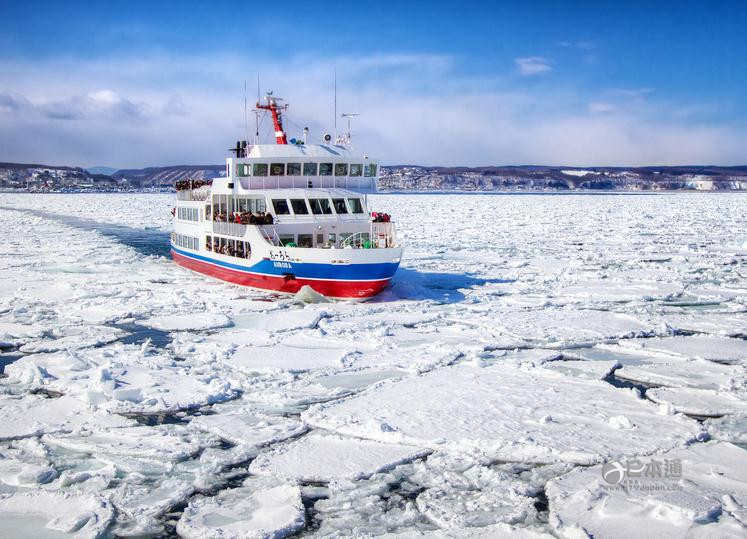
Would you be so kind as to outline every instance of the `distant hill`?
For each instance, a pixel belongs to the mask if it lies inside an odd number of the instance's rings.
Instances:
[[[93,167],[89,167],[85,169],[92,174],[102,174],[110,176],[119,170],[115,168],[106,166],[97,166]]]
[[[628,167],[554,167],[534,165],[472,167],[435,167],[402,165],[381,167],[379,188],[393,190],[441,191],[445,190],[480,191],[523,190],[603,190],[626,191],[672,190],[747,190],[747,166],[712,166]]]
[[[412,165],[381,166],[379,184],[381,190],[442,191],[578,190],[642,191],[659,190],[713,190],[722,191],[747,190],[747,166],[727,166],[703,165],[656,167],[589,167],[532,165],[465,167],[461,166],[435,167]],[[34,164],[0,163],[0,188],[39,191],[82,190],[103,191],[127,191],[148,189],[163,190],[172,188],[176,181],[208,179],[225,175],[225,165],[179,165],[116,170],[110,167],[92,167],[87,170],[77,167]],[[111,170],[110,174],[101,173]]]
[[[141,169],[122,169],[115,172],[112,177],[116,179],[120,179],[138,183],[141,185],[160,186],[172,186],[176,181],[183,180],[192,180],[213,178],[218,176],[225,175],[225,165],[175,165],[177,166],[155,167],[149,167]]]

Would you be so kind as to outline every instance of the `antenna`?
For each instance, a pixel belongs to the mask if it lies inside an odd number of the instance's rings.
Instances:
[[[342,142],[346,144],[351,144],[351,118],[361,115],[358,113],[342,113],[341,118],[347,119],[347,132],[342,138]]]
[[[335,141],[337,138],[337,102],[336,79],[336,68],[335,66],[334,73],[334,125]]]
[[[255,117],[255,131],[254,144],[257,145],[259,144],[259,110],[255,109],[254,111]],[[257,104],[260,100],[260,77],[258,72],[257,74]]]
[[[245,78],[244,85],[244,109],[245,131],[245,141],[249,142],[248,141],[248,119],[247,96],[247,82]]]

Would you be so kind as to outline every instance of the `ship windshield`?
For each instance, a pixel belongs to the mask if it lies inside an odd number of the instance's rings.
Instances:
[[[308,199],[313,213],[318,215],[323,214],[333,214],[332,209],[330,203],[328,199]]]
[[[307,162],[303,164],[303,175],[308,176],[316,176],[317,174],[317,163],[315,162]]]
[[[348,213],[347,208],[345,204],[345,200],[341,198],[339,199],[333,199],[334,209],[335,207],[335,212],[338,214],[346,214]]]
[[[308,214],[309,212],[306,204],[305,199],[292,199],[290,200],[293,211],[293,213],[297,215],[302,214]]]
[[[353,214],[360,214],[364,213],[363,207],[359,198],[348,198],[348,203]]]
[[[277,215],[290,215],[290,210],[286,199],[273,199],[272,201],[276,216]]]
[[[347,174],[347,168],[348,168],[346,163],[339,163],[335,164],[335,176],[346,176]]]
[[[322,176],[331,176],[332,174],[333,167],[332,163],[320,163],[319,166],[319,175]]]

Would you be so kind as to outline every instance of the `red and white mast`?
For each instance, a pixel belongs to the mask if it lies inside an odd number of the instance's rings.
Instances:
[[[282,101],[282,99],[273,97],[270,91],[265,98],[268,104],[264,105],[257,102],[256,107],[259,110],[270,110],[272,117],[275,131],[276,143],[285,145],[288,144],[286,134],[283,130],[281,112],[283,110],[287,110],[288,106],[287,104],[283,105],[278,105],[277,101]]]

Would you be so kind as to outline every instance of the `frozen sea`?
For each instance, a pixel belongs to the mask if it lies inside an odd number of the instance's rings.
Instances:
[[[173,196],[153,194],[0,195],[0,419],[0,537],[533,537],[640,536],[642,529],[656,537],[747,536],[747,197],[741,194],[670,194],[374,195],[371,208],[390,212],[406,245],[405,258],[390,288],[370,302],[328,302],[310,296],[290,297],[223,284],[174,265],[167,256]],[[639,483],[661,489],[610,488],[602,464],[632,460],[679,463],[682,473],[644,475]]]

